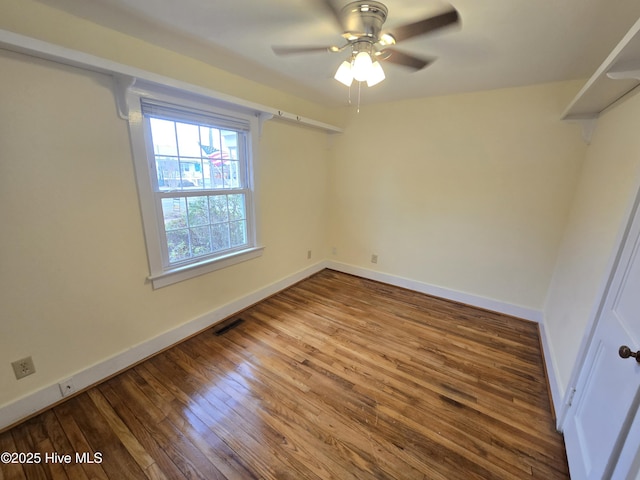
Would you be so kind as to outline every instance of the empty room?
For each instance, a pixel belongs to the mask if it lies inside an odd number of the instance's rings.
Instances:
[[[640,479],[640,200],[640,3],[635,0],[554,2],[443,0],[237,0],[233,2],[136,0],[0,0],[0,479],[247,479]]]

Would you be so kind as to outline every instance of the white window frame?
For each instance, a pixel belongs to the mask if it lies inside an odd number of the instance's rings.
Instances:
[[[148,278],[154,289],[159,288],[259,257],[265,248],[259,245],[255,209],[253,164],[256,157],[257,143],[254,137],[258,129],[258,119],[254,114],[222,107],[212,99],[158,86],[157,88],[139,87],[130,88],[127,93],[128,121],[142,218],[146,243],[150,274]],[[204,258],[193,258],[174,267],[167,262],[167,250],[163,215],[158,200],[157,177],[155,171],[155,161],[150,132],[145,126],[142,102],[160,105],[196,115],[235,120],[248,126],[246,133],[246,166],[245,164],[246,190],[245,202],[247,229],[247,245],[241,248]]]

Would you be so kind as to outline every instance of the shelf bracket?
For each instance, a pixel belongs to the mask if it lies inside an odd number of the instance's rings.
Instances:
[[[633,69],[635,70],[615,71],[610,71],[607,73],[607,77],[614,80],[625,80],[629,79],[634,80],[640,80],[640,69]]]
[[[592,117],[583,117],[565,118],[565,121],[572,123],[576,123],[580,125],[582,130],[582,138],[584,142],[588,145],[590,145],[593,134],[596,128],[597,124],[598,116]]]
[[[257,114],[258,120],[258,135],[260,139],[262,137],[263,127],[264,122],[272,119],[274,116],[273,114],[265,112],[262,112]]]
[[[136,78],[130,75],[118,74],[113,74],[114,82],[114,92],[118,114],[121,119],[125,120],[129,120],[129,107],[127,101],[127,97],[129,90],[136,83]]]
[[[640,60],[632,60],[634,61],[619,62],[611,67],[607,72],[606,76],[613,80],[633,80],[640,81]]]

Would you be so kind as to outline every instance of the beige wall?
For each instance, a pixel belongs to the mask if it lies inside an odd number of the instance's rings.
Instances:
[[[558,257],[557,263],[545,307],[545,321],[554,354],[557,374],[561,388],[567,389],[583,334],[591,319],[598,302],[598,295],[606,278],[618,236],[628,216],[628,210],[640,184],[640,137],[637,126],[640,113],[640,95],[636,95],[612,109],[599,119],[591,144],[588,149]]]
[[[336,140],[331,173],[330,246],[336,246],[335,260],[514,305],[541,310],[552,273],[557,252],[585,149],[576,126],[559,122],[560,114],[580,86],[580,82],[563,83],[363,106],[359,114],[353,114],[344,135]],[[369,262],[372,253],[379,256],[377,266]]]
[[[126,121],[117,117],[110,77],[2,51],[0,57],[0,180],[0,303],[3,312],[0,327],[0,406],[56,382],[112,356],[309,266],[325,249],[326,213],[326,133],[272,120],[265,124],[256,165],[258,220],[265,251],[261,258],[154,291],[145,280],[148,269]],[[9,362],[32,354],[38,373],[17,382]],[[313,250],[315,258],[307,260],[308,249]]]

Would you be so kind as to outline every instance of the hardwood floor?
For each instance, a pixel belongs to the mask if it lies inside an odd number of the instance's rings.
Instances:
[[[42,456],[39,464],[1,464],[0,479],[138,479],[216,479],[220,478],[317,479],[569,479],[562,438],[554,428],[539,345],[538,325],[339,273],[327,269],[240,314],[243,322],[219,336],[210,329],[0,435],[0,452],[37,452]],[[52,453],[72,455],[70,464],[52,462]]]

